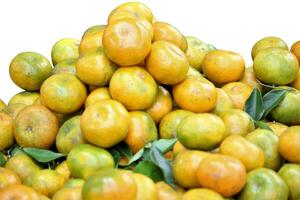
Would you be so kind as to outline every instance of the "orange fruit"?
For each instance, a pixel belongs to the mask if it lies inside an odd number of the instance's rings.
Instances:
[[[157,200],[180,200],[181,198],[180,194],[169,185],[166,183],[162,181],[160,181],[155,184],[157,191],[158,196]]]
[[[254,59],[258,53],[262,50],[269,48],[279,48],[283,49],[288,50],[288,45],[281,39],[277,37],[268,36],[270,37],[265,37],[256,42],[252,48],[251,53],[252,59]]]
[[[163,117],[160,122],[159,127],[159,134],[161,138],[167,139],[176,138],[177,136],[177,130],[178,126],[181,121],[181,120],[190,115],[194,113],[191,112],[186,110],[182,110],[178,109],[180,110],[175,110],[170,112]]]
[[[112,61],[117,64],[121,66],[129,66],[136,65],[142,62],[146,57],[149,53],[151,49],[151,36],[146,28],[137,20],[130,18],[126,18],[117,20],[109,24],[105,29],[103,36],[103,45],[106,56]]]
[[[11,199],[18,200],[40,200],[40,196],[39,195],[35,190],[30,187],[24,185],[18,184],[16,185],[11,185],[1,190],[0,191],[0,199],[3,200],[13,200]]]
[[[133,177],[137,186],[137,191],[136,200],[157,200],[157,191],[155,185],[155,183],[148,177],[144,175],[136,173],[135,174],[134,172]]]
[[[198,199],[205,200],[223,200],[223,197],[221,195],[214,191],[209,189],[203,188],[195,188],[197,189],[193,189],[189,190],[183,195],[182,200],[200,200]]]
[[[34,91],[39,90],[44,80],[45,80],[50,76],[51,76],[52,71],[52,67],[49,61],[43,55],[33,52],[23,52],[14,57],[10,64],[9,69],[10,76],[12,80],[16,85],[25,90]]]
[[[92,105],[101,100],[105,100],[110,99],[112,98],[109,91],[109,88],[105,87],[99,87],[101,88],[97,88],[90,93],[87,97],[85,103],[85,108],[86,108],[91,105]]]
[[[279,151],[282,157],[286,160],[293,163],[297,163],[300,164],[300,153],[299,155],[300,149],[300,126],[291,126],[284,131],[279,138]]]
[[[222,88],[231,98],[236,109],[237,108],[243,110],[245,105],[246,100],[247,100],[250,95],[252,91],[252,88],[246,84],[241,82],[232,82],[223,86]]]
[[[72,113],[78,111],[83,105],[85,101],[87,95],[87,91],[85,86],[76,76],[69,74],[54,74],[44,82],[41,87],[41,99],[44,105],[45,105],[52,110],[59,113],[66,114]]]
[[[199,182],[201,186],[211,189],[225,197],[229,197],[234,195],[241,191],[244,186],[246,182],[246,171],[244,166],[238,159],[228,156],[216,154],[211,154],[202,160],[199,166],[197,173],[197,177]]]
[[[286,85],[291,83],[297,78],[299,70],[299,64],[297,58],[294,54],[287,50],[279,48],[269,48],[260,51],[257,55],[254,60],[253,67],[256,77],[261,81],[268,84],[273,85],[271,84],[280,85]]]
[[[55,171],[59,173],[60,174],[66,178],[64,179],[68,180],[70,177],[70,171],[67,165],[67,161],[65,159],[64,161],[60,163],[60,164],[55,167]]]
[[[40,96],[38,92],[34,92],[24,91],[22,92],[21,92],[15,95],[9,100],[8,105],[13,104],[23,104],[27,106],[30,105],[34,104],[34,103],[39,97]]]
[[[231,82],[238,81],[243,75],[245,68],[245,63],[243,57],[239,54],[231,51],[223,50],[216,50],[208,53],[205,57],[203,62],[202,67],[203,72],[209,80],[217,84],[225,84]]]
[[[1,151],[5,150],[9,148],[14,144],[13,127],[13,119],[8,115],[4,113],[0,112],[0,147],[0,151]]]
[[[120,102],[129,110],[143,110],[149,108],[155,101],[157,97],[158,89],[157,85],[155,81],[151,75],[144,69],[140,67],[135,66],[131,67],[123,67],[118,69],[113,75],[110,81],[109,89],[112,97],[116,100]]]
[[[0,168],[0,190],[8,186],[17,184],[21,184],[21,180],[15,172],[9,169],[8,169],[1,167]]]
[[[176,157],[177,156],[179,152],[186,150],[188,150],[177,140],[174,146],[173,147],[173,157]]]
[[[174,44],[175,45],[179,48],[185,53],[187,51],[188,45],[187,41],[184,35],[177,29],[171,25],[167,23],[163,22],[156,22],[154,23],[153,24],[154,36],[153,41],[161,41],[159,40],[167,41]]]
[[[187,76],[202,76],[202,74],[193,67],[190,66],[188,72],[187,71]]]
[[[115,169],[104,169],[95,173],[87,179],[84,185],[83,184],[82,195],[83,199],[88,200],[95,200],[99,199],[104,200],[114,200],[118,199],[127,200],[132,200],[136,198],[138,192],[138,188],[132,173],[128,171]]]
[[[68,60],[64,60],[60,62],[55,65],[53,70],[53,74],[66,73],[73,74],[71,75],[76,75],[76,65],[77,59],[66,59]]]
[[[11,117],[11,118],[15,119],[19,112],[25,108],[27,106],[24,104],[19,103],[17,104],[12,104],[8,105],[4,108],[3,113],[5,113]]]
[[[189,68],[189,64],[185,54],[175,45],[169,42],[165,41],[157,41],[152,44],[152,48],[150,53],[146,60],[146,68],[159,83],[169,85],[173,85],[178,83],[182,81],[186,76]]]
[[[96,26],[89,27],[84,33],[81,40],[79,47],[79,51],[80,55],[84,54],[88,52],[95,52],[104,46],[102,44],[102,39],[103,35],[106,25],[94,25]]]
[[[192,76],[188,76],[181,82],[173,87],[172,92],[175,103],[181,108],[195,112],[208,112],[214,109],[216,105],[217,101],[217,91],[215,87],[211,82],[206,79],[202,77]]]
[[[299,186],[300,182],[300,165],[296,164],[291,164],[287,163],[282,166],[278,172],[278,175],[284,180],[287,185],[289,189],[289,198],[292,199],[300,199],[300,190]]]
[[[99,51],[88,53],[83,54],[85,55],[81,55],[77,61],[76,66],[77,77],[86,84],[98,86],[103,86],[108,85],[109,82],[113,74],[117,67],[117,66],[108,59],[104,54],[103,50],[97,50]]]
[[[80,41],[76,39],[70,38],[65,38],[56,42],[52,48],[51,53],[52,61],[53,65],[56,65],[58,63],[68,59],[77,59],[79,55],[79,45]]]
[[[221,118],[213,114],[207,113],[200,113],[198,114],[193,114],[183,119],[178,126],[177,131],[177,135],[178,139],[185,147],[190,149],[207,150],[211,150],[215,148],[220,144],[223,139],[225,135],[225,125]]]
[[[256,87],[260,90],[262,90],[262,88],[260,84],[259,84],[257,80],[252,66],[246,68],[242,77],[242,78],[238,81],[244,83],[252,88],[252,89]]]
[[[183,151],[180,151],[177,155],[174,161],[172,166],[173,170],[173,175],[176,182],[177,183],[181,186],[185,188],[189,188],[200,187],[196,176],[197,172],[197,170],[201,162],[205,157],[209,155],[210,154],[205,152],[194,150],[187,150]]]
[[[267,122],[268,126],[272,129],[272,131],[278,135],[279,136],[289,127],[279,122],[274,121],[272,122]]]
[[[131,111],[133,112],[129,112],[129,126],[127,135],[124,141],[128,144],[128,145],[134,154],[135,153],[145,146],[148,143],[152,141],[157,140],[158,136],[157,129],[155,123],[149,114],[143,111]]]
[[[85,139],[92,144],[100,147],[107,148],[112,146],[120,142],[125,139],[128,131],[129,123],[129,115],[127,111],[122,104],[114,100],[102,100],[86,108],[81,117],[80,126],[83,133]]]
[[[300,41],[298,41],[294,43],[291,48],[291,52],[294,53],[294,54],[297,58],[300,64]]]
[[[82,188],[80,187],[75,187],[71,188],[63,188],[57,191],[52,198],[52,200],[82,200],[82,194],[81,196]]]
[[[259,168],[264,166],[265,158],[263,150],[261,148],[245,139],[245,138],[239,135],[232,135],[230,136],[229,136],[221,143],[220,148],[220,153],[226,155],[237,158],[238,159],[243,163],[246,168],[247,171],[250,171],[254,169]]]
[[[232,100],[230,96],[223,90],[219,88],[216,88],[217,92],[217,100],[216,105],[213,111],[212,112],[216,114],[219,114],[230,109],[233,109],[234,107],[233,101]]]
[[[146,111],[152,118],[155,122],[155,123],[159,123],[162,118],[168,113],[171,111],[172,111],[173,104],[172,102],[172,98],[169,92],[164,87],[160,86],[158,86],[158,92],[157,97],[155,101],[152,105],[152,106],[147,109]]]
[[[0,98],[0,111],[3,111],[5,109],[6,105]]]
[[[300,90],[300,69],[298,72],[297,78],[289,85],[292,87],[298,90]]]

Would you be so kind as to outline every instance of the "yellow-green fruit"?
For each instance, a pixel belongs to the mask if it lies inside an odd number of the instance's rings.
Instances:
[[[187,71],[187,76],[202,76],[202,74],[193,67],[190,66],[188,72]]]
[[[52,61],[53,65],[56,65],[58,63],[68,59],[77,59],[79,55],[79,45],[80,41],[76,39],[70,38],[65,38],[56,42],[52,48],[51,53]]]
[[[21,181],[18,175],[13,171],[9,169],[2,167],[0,167],[0,190],[10,185],[21,184]]]
[[[196,188],[198,189],[193,189],[189,190],[183,195],[182,200],[215,200],[223,200],[223,197],[219,194],[213,190],[204,188]]]
[[[155,185],[155,184],[152,179],[144,175],[136,173],[134,173],[133,176],[137,186],[137,191],[136,200],[157,200],[157,191]]]
[[[70,177],[70,171],[67,165],[67,161],[65,159],[64,161],[60,163],[60,164],[55,167],[55,171],[64,176],[67,181]]]
[[[102,48],[102,37],[106,26],[104,25],[96,25],[89,28],[85,31],[83,35],[80,43],[79,50],[80,55],[84,54],[88,52],[95,52],[101,48]]]
[[[14,141],[13,130],[13,119],[8,115],[4,113],[0,112],[0,151],[1,151],[5,150],[9,148],[13,145]]]
[[[62,61],[56,64],[53,70],[53,74],[66,73],[73,74],[71,75],[76,75],[76,65],[77,59],[68,59],[63,61]]]
[[[106,87],[100,87],[102,88],[97,88],[90,93],[87,97],[85,103],[85,108],[86,108],[91,105],[92,105],[101,100],[112,99],[111,95],[110,94],[109,89]]]
[[[6,105],[0,98],[0,111],[3,111],[6,106]]]
[[[82,188],[80,187],[76,187],[72,188],[62,188],[56,192],[52,198],[52,200],[82,200]]]
[[[216,114],[218,114],[222,113],[222,112],[227,110],[235,108],[232,100],[228,94],[223,90],[219,88],[216,88],[217,92],[217,102],[215,107],[213,111],[212,112]]]
[[[18,113],[26,107],[28,107],[24,104],[17,103],[19,104],[12,104],[8,105],[4,108],[3,112],[7,114],[14,119],[17,117]]]
[[[278,172],[278,175],[284,180],[287,185],[289,189],[289,198],[293,200],[300,199],[300,186],[299,188],[300,180],[300,165],[298,164],[291,164],[287,163],[282,166]]]
[[[65,183],[64,187],[68,188],[75,187],[81,187],[83,186],[85,181],[82,179],[72,178],[70,179]]]
[[[16,85],[25,90],[34,91],[39,90],[42,84],[52,73],[52,67],[50,63],[43,55],[33,52],[23,52],[14,57],[10,64],[9,70],[10,76],[12,80]]]
[[[108,168],[113,168],[115,163],[114,162],[113,158],[110,153],[106,150],[98,147],[93,146],[89,144],[78,144],[71,150],[67,157],[67,163],[68,167],[70,170],[72,177],[79,178],[83,178],[85,179],[94,172],[101,169]]]
[[[272,129],[272,131],[278,135],[279,137],[288,127],[288,126],[281,123],[279,122],[273,121],[271,122],[267,122],[268,126]]]
[[[25,91],[21,92],[15,95],[9,100],[8,105],[15,104],[23,104],[27,106],[34,104],[35,101],[39,98],[40,94],[38,92],[34,92]]]

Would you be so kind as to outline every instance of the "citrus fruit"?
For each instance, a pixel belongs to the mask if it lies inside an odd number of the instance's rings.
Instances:
[[[78,144],[71,150],[67,157],[67,164],[72,176],[72,177],[85,179],[94,172],[100,169],[109,168],[113,168],[114,166],[114,162],[113,158],[110,153],[106,150],[98,147],[93,146],[89,144]]]
[[[81,40],[79,47],[79,51],[80,55],[84,54],[88,52],[95,52],[99,50],[99,49],[103,47],[102,42],[103,33],[105,29],[106,25],[94,25],[96,26],[89,27],[84,33]]]
[[[190,66],[188,72],[187,71],[187,76],[202,76],[202,74],[193,67]]]
[[[243,163],[246,168],[247,172],[257,168],[263,167],[265,162],[265,157],[264,152],[261,148],[250,142],[243,137],[239,135],[232,135],[230,136],[229,136],[221,143],[220,148],[220,153],[226,155],[234,157],[238,159]]]
[[[0,112],[0,147],[0,151],[5,150],[9,148],[13,145],[14,141],[13,130],[13,119],[8,115],[4,113]]]
[[[169,185],[162,181],[160,181],[155,184],[157,191],[158,196],[157,200],[179,200],[181,199],[179,194]]]
[[[272,85],[272,84],[279,85],[286,85],[291,83],[297,78],[299,69],[299,64],[296,56],[292,53],[287,50],[278,48],[267,48],[269,49],[261,50],[256,56],[254,60],[253,67],[256,77],[263,82]]]
[[[79,55],[79,45],[80,41],[76,39],[70,38],[65,38],[56,42],[52,48],[51,53],[52,61],[53,65],[57,65],[56,64],[68,59],[77,59]]]
[[[157,140],[158,136],[157,129],[155,123],[149,114],[143,111],[131,111],[133,112],[129,112],[129,126],[127,135],[124,141],[128,144],[128,145],[134,154],[135,153],[145,146],[148,143],[152,141]]]
[[[41,87],[41,99],[44,105],[45,105],[52,110],[59,113],[66,114],[72,113],[78,111],[83,105],[85,101],[87,95],[87,91],[85,86],[76,76],[69,74],[55,74],[46,80]]]
[[[159,127],[159,134],[161,138],[167,139],[176,138],[177,136],[177,130],[178,126],[181,121],[181,120],[190,115],[193,114],[192,112],[185,110],[178,109],[170,112],[163,117],[160,122]]]
[[[137,186],[137,191],[136,200],[157,200],[157,191],[155,185],[155,183],[148,177],[144,175],[136,173],[135,173],[133,174],[132,174],[134,179]]]
[[[81,191],[82,193],[82,188],[80,187],[74,187],[72,188],[63,188],[57,191],[52,198],[52,200],[82,200],[82,196]]]
[[[70,171],[67,165],[67,161],[65,160],[59,164],[55,167],[55,171],[59,173],[60,174],[66,178],[64,179],[68,180],[70,177]]]
[[[19,103],[17,104],[12,104],[8,105],[4,108],[3,113],[5,113],[14,119],[17,117],[18,113],[26,107],[26,105],[24,104]]]
[[[112,77],[110,81],[109,88],[111,96],[116,100],[120,102],[129,110],[141,110],[149,108],[155,101],[157,96],[158,90],[157,84],[151,75],[145,69],[135,66],[130,67],[123,67],[116,70]]]
[[[253,66],[252,66],[245,68],[245,69],[244,73],[242,77],[239,81],[249,86],[253,89],[256,87],[260,90],[262,90],[262,88],[260,84],[258,82],[255,75],[253,68]]]
[[[178,139],[185,147],[190,149],[207,150],[211,150],[215,148],[220,144],[223,139],[225,135],[225,125],[221,118],[213,114],[207,113],[203,113],[199,114],[195,114],[188,116],[182,120],[178,126],[177,131],[177,135]]]
[[[82,187],[85,181],[82,179],[72,178],[70,179],[65,183],[64,187],[68,188],[77,187]]]
[[[30,105],[34,104],[34,103],[39,97],[40,96],[38,92],[34,92],[24,91],[22,92],[21,92],[15,95],[9,100],[8,105],[13,104],[23,104],[27,106]]]
[[[219,114],[230,109],[233,109],[234,107],[233,101],[232,100],[228,94],[223,90],[219,88],[216,88],[217,92],[217,100],[216,105],[213,111],[212,112],[216,114]]]
[[[158,92],[157,97],[155,101],[152,105],[152,106],[147,109],[146,112],[152,117],[155,122],[155,123],[159,123],[162,118],[168,113],[173,110],[172,109],[173,105],[171,96],[169,92],[164,87],[160,86],[158,86]]]
[[[300,90],[300,69],[298,72],[297,78],[289,85],[292,87],[298,90]]]
[[[246,184],[245,186],[238,196],[237,200],[245,200],[243,199],[252,200],[268,200],[266,199],[286,200],[288,199],[289,191],[287,185],[280,177],[276,172],[270,169],[264,168],[260,168],[252,171],[248,173],[247,178]]]
[[[101,87],[99,88],[98,88],[92,91],[87,97],[85,103],[85,108],[86,108],[91,105],[92,105],[101,100],[111,99],[111,94],[110,96],[109,88],[105,87]]]
[[[172,166],[173,168],[173,175],[176,182],[177,183],[181,186],[185,188],[189,188],[200,187],[196,176],[197,172],[197,170],[202,160],[209,155],[209,153],[201,151],[195,150],[187,150],[183,151],[180,151],[177,155]]]
[[[21,181],[17,174],[13,171],[12,170],[1,167],[0,168],[0,190],[8,186],[17,184],[21,184]]]
[[[134,177],[132,173],[128,171],[115,169],[105,169],[99,171],[95,173],[87,179],[84,185],[83,184],[82,195],[83,199],[88,200],[94,200],[98,199],[105,200],[116,200],[114,199],[131,200],[136,199],[138,187],[135,181]]]
[[[173,157],[176,157],[177,156],[179,152],[186,150],[188,150],[177,140],[174,146],[173,147]]]
[[[104,54],[103,50],[97,50],[99,51],[88,53],[86,53],[80,56],[76,64],[76,72],[79,79],[87,84],[97,86],[103,86],[108,85],[113,73],[116,69],[117,68],[115,64],[110,61]]]
[[[178,83],[183,80],[186,76],[189,68],[189,64],[185,54],[175,45],[169,42],[165,41],[157,41],[152,44],[152,48],[150,53],[146,60],[146,68],[159,83],[169,85],[173,85]]]
[[[241,82],[232,82],[223,86],[222,88],[231,98],[236,109],[237,108],[243,110],[245,105],[246,100],[247,100],[250,95],[252,91],[252,88],[246,84]]]
[[[203,72],[209,80],[217,84],[225,84],[231,82],[238,81],[243,75],[245,68],[245,64],[244,60],[240,54],[231,51],[223,50],[216,50],[210,52],[206,55],[202,65],[202,68]]]
[[[283,49],[288,50],[288,45],[281,39],[277,37],[268,36],[270,37],[265,37],[256,42],[252,48],[251,53],[252,59],[254,59],[259,52],[264,49],[271,48],[279,48]]]
[[[14,199],[19,200],[40,200],[40,196],[39,195],[35,190],[30,187],[24,185],[18,184],[16,185],[11,185],[1,190],[0,191],[0,199],[3,200],[10,200]]]
[[[279,151],[282,157],[286,160],[293,163],[297,163],[300,164],[300,153],[299,155],[300,149],[300,126],[291,126],[284,131],[279,138]]]
[[[6,106],[6,105],[0,98],[0,111],[3,111]]]
[[[246,181],[246,171],[244,165],[237,159],[229,156],[216,154],[211,154],[202,160],[199,166],[197,173],[197,177],[200,184],[202,186],[213,190],[225,197],[229,197],[234,195],[238,193],[244,186]]]
[[[300,41],[295,42],[292,46],[291,49],[290,49],[293,54],[294,52],[294,54],[297,58],[300,63]]]
[[[183,195],[182,200],[200,200],[198,199],[205,200],[223,200],[223,197],[221,195],[214,191],[209,189],[203,188],[198,188],[194,189],[191,189],[189,190]]]
[[[86,108],[81,117],[80,126],[83,133],[85,139],[92,144],[100,147],[107,148],[112,146],[120,142],[125,139],[128,131],[129,123],[129,115],[127,111],[122,104],[114,100],[102,100]]]
[[[206,79],[202,77],[192,76],[188,76],[181,82],[173,87],[172,92],[175,103],[181,108],[195,112],[207,112],[212,110],[215,108],[217,101],[217,91],[215,87],[211,82]]]
[[[267,122],[267,125],[271,128],[273,132],[279,136],[289,127],[279,122],[273,121],[271,122]]]
[[[60,62],[55,65],[53,70],[53,74],[66,73],[73,74],[71,75],[76,75],[76,65],[77,59],[66,59],[68,60],[64,60]]]
[[[296,164],[291,164],[287,163],[282,166],[278,172],[278,175],[284,180],[287,185],[289,189],[289,198],[292,199],[300,199],[300,190],[299,186],[300,182],[300,165]]]
[[[34,91],[39,90],[44,80],[45,80],[50,76],[51,76],[52,71],[52,67],[50,63],[43,55],[33,52],[23,52],[14,57],[10,64],[9,69],[9,71],[11,79],[16,85],[25,90]]]

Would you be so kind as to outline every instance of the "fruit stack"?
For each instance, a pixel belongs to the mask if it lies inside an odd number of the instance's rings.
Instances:
[[[300,42],[296,42],[290,50],[282,39],[275,37],[266,37],[255,43],[252,49],[253,65],[246,68],[242,55],[231,51],[218,49],[192,36],[185,36],[177,29],[168,23],[157,21],[148,7],[140,2],[129,2],[117,6],[108,16],[107,25],[95,25],[86,30],[81,40],[67,38],[59,40],[53,47],[51,53],[52,63],[43,55],[33,52],[22,52],[13,58],[9,67],[10,77],[15,84],[24,90],[12,97],[6,105],[1,101],[0,108],[0,200],[16,199],[95,200],[191,200],[197,199],[214,200],[228,199],[249,200],[275,200],[300,199],[300,73],[299,68]]]

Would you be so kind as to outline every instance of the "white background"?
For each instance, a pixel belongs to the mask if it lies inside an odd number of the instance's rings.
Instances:
[[[251,48],[254,42],[262,37],[271,35],[281,37],[290,45],[294,42],[300,39],[300,1],[294,0],[279,1],[275,0],[209,0],[140,0],[149,6],[158,20],[167,22],[175,26],[185,35],[194,35],[205,42],[210,43],[221,49],[226,49],[235,51],[241,54],[245,58],[247,65],[251,65],[252,61],[250,55]],[[106,23],[107,16],[112,9],[119,4],[126,1],[120,0],[0,0],[0,98],[6,102],[16,93],[20,91],[10,79],[8,70],[10,61],[17,53],[24,51],[35,51],[44,55],[50,60],[50,53],[52,45],[59,39],[67,37],[81,38],[83,32],[89,27],[93,25]]]

